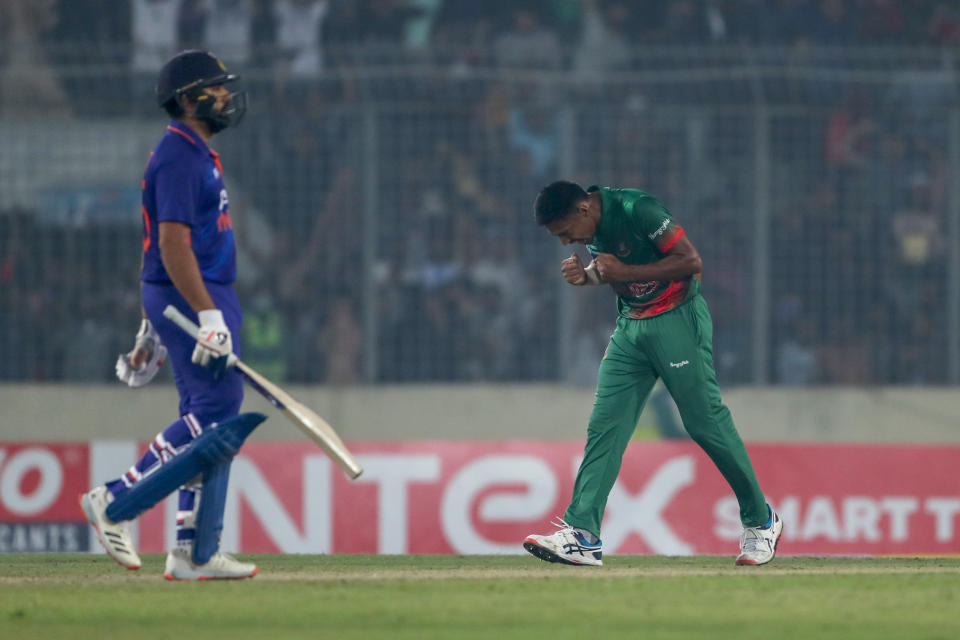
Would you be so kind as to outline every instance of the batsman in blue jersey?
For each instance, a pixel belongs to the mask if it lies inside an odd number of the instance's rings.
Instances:
[[[81,496],[81,506],[107,552],[127,569],[138,569],[141,563],[125,525],[178,488],[177,543],[167,556],[166,579],[212,579],[253,577],[258,569],[218,550],[230,461],[248,434],[265,418],[258,414],[238,415],[244,394],[240,374],[226,367],[228,354],[240,352],[238,342],[242,313],[233,285],[236,275],[235,240],[220,159],[208,145],[212,135],[238,123],[246,109],[245,94],[226,88],[237,79],[213,53],[191,49],[174,56],[161,70],[156,89],[158,102],[172,119],[148,160],[142,187],[143,251],[141,282],[143,317],[133,350],[117,358],[117,376],[131,387],[140,387],[151,380],[167,356],[171,362],[180,399],[178,419],[157,435],[142,457],[120,477]],[[186,334],[161,314],[167,305],[173,305],[200,325],[198,336]]]

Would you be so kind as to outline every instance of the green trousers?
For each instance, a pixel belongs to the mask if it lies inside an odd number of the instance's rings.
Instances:
[[[608,496],[619,472],[623,454],[632,436],[649,393],[659,376],[675,401],[685,428],[695,442],[707,453],[731,487],[739,502],[743,526],[761,526],[768,520],[766,503],[743,443],[736,430],[730,412],[721,399],[712,357],[712,321],[705,301],[700,295],[674,310],[645,319],[619,318],[599,369],[595,402],[590,418],[584,456],[577,475],[571,503],[564,516],[566,523],[600,536],[601,523]]]

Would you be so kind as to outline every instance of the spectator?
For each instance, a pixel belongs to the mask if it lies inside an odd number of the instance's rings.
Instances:
[[[16,208],[0,210],[0,299],[4,300],[0,308],[0,351],[7,355],[0,359],[0,380],[25,380],[29,378],[26,368],[28,359],[17,357],[19,349],[24,347],[32,351],[42,339],[33,325],[29,312],[29,302],[33,292],[39,286],[41,274],[36,272],[36,247],[30,245],[39,237],[34,226],[36,217],[35,211]]]
[[[955,47],[960,46],[960,9],[955,2],[938,2],[934,7],[927,26],[927,34],[931,44],[941,47]]]
[[[283,303],[275,298],[272,292],[273,284],[259,277],[256,286],[244,293],[244,299],[249,301],[244,311],[244,319],[242,327],[243,358],[246,363],[274,382],[281,383],[289,379],[289,367],[285,342],[287,335]]]
[[[853,12],[847,0],[818,0],[810,6],[810,13],[806,25],[807,38],[813,43],[819,45],[848,46],[855,43],[856,33],[856,25]]]
[[[533,178],[541,180],[555,171],[555,165],[559,149],[559,128],[558,113],[547,105],[516,105],[509,110],[507,131],[510,147],[528,155],[530,163],[530,173]]]
[[[69,94],[72,107],[77,116],[101,116],[127,110],[131,99],[128,88],[117,82],[115,66],[128,64],[130,55],[131,21],[131,3],[108,0],[59,0],[57,11],[57,25],[48,38],[47,47],[51,61],[57,65],[62,86]]]
[[[108,0],[59,0],[56,12],[58,19],[53,41],[50,45],[50,51],[58,62],[74,64],[97,65],[128,60],[131,31],[131,3]]]
[[[826,158],[827,166],[836,171],[863,168],[871,154],[870,141],[876,125],[871,115],[868,96],[862,88],[856,86],[844,95],[835,111],[828,118],[826,137]]]
[[[413,9],[412,14],[406,23],[404,33],[404,43],[409,47],[415,49],[425,49],[430,42],[444,0],[409,0],[408,4]]]
[[[5,62],[6,67],[0,78],[0,117],[9,117],[15,114],[20,117],[27,115],[34,118],[62,118],[71,115],[68,99],[49,63],[42,41],[43,37],[56,26],[58,20],[55,0],[3,0],[0,6],[6,13],[0,27],[4,30],[3,43],[4,53],[0,56]],[[29,109],[24,109],[23,96],[29,96]]]
[[[441,62],[454,68],[481,66],[486,63],[489,56],[488,49],[499,18],[502,2],[476,2],[476,0],[444,0],[436,15],[432,42],[435,49],[434,53]]]
[[[406,0],[365,0],[356,2],[359,7],[359,22],[352,36],[357,44],[366,45],[375,44],[398,45],[404,42],[408,21],[420,15],[420,11],[409,5]]]
[[[775,8],[769,0],[730,0],[725,8],[724,15],[731,41],[748,45],[768,45],[779,41],[775,26],[774,14]]]
[[[253,24],[258,12],[258,2],[254,0],[202,0],[203,22],[203,47],[216,52],[229,66],[247,66],[252,56],[253,36]]]
[[[339,296],[332,301],[326,322],[320,331],[318,341],[318,350],[325,367],[323,382],[338,386],[356,384],[361,381],[361,360],[363,341],[361,330],[361,323],[357,313],[357,302],[345,296]]]
[[[775,370],[776,382],[787,385],[810,385],[820,382],[819,360],[817,349],[816,333],[812,323],[802,315],[801,301],[791,296],[783,296],[776,310],[778,327]]]
[[[585,81],[593,77],[603,78],[605,71],[625,69],[631,60],[634,37],[630,30],[633,20],[630,3],[624,0],[618,0],[600,5],[598,0],[583,0],[583,31],[573,59],[573,68]]]
[[[132,0],[131,32],[132,36],[132,48],[131,68],[134,73],[152,77],[156,71],[180,49],[180,38],[179,29],[181,25],[180,12],[184,5],[184,0]]]
[[[521,4],[512,12],[510,25],[504,33],[494,41],[493,46],[495,60],[501,68],[520,69],[558,69],[564,63],[559,41],[554,33],[541,24],[539,15],[536,11]]]
[[[912,383],[932,382],[943,377],[942,343],[945,339],[934,319],[941,311],[945,293],[943,286],[946,262],[945,232],[941,210],[934,206],[932,183],[929,173],[918,171],[911,176],[908,202],[904,208],[894,214],[889,231],[893,249],[884,280],[887,286],[886,294],[891,306],[893,323],[889,329],[896,334],[893,382]]]
[[[318,76],[324,68],[324,60],[321,39],[322,27],[330,9],[331,2],[327,0],[274,0],[274,17],[276,28],[276,40],[280,55],[278,70],[281,76],[296,79],[312,78]]]
[[[668,45],[690,45],[705,44],[711,40],[711,28],[706,15],[694,0],[671,0],[668,5],[662,26],[657,31],[656,38],[658,42]]]
[[[845,211],[855,210],[860,200],[868,161],[873,155],[874,133],[877,127],[871,112],[870,101],[864,89],[858,87],[848,90],[827,120],[825,143],[825,166],[837,192],[839,205]],[[873,212],[865,211],[859,215],[868,215]]]
[[[908,23],[903,10],[902,3],[897,0],[866,0],[860,10],[858,32],[859,38],[871,44],[884,45],[899,45],[906,44],[908,40]]]
[[[958,94],[953,71],[943,67],[938,63],[913,63],[907,62],[892,73],[890,83],[881,99],[881,115],[889,120],[892,125],[899,127],[907,126],[921,138],[931,144],[940,144],[947,134],[946,121],[942,114],[955,106]]]
[[[870,194],[867,203],[879,212],[888,214],[904,205],[908,191],[907,178],[911,174],[906,142],[899,133],[891,129],[879,131],[876,147],[877,150],[867,165],[867,193]]]
[[[895,257],[900,267],[901,275],[895,276],[899,281],[905,274],[919,281],[933,275],[931,271],[943,255],[943,243],[944,231],[940,217],[934,209],[932,198],[932,182],[930,177],[925,171],[917,171],[910,178],[909,199],[905,207],[894,214],[891,225],[891,230],[896,249]]]
[[[421,9],[411,5],[405,0],[352,0],[341,3],[335,3],[329,19],[326,39],[332,46],[333,66],[355,65],[400,64],[405,62],[403,46],[407,32],[407,24],[422,13]]]

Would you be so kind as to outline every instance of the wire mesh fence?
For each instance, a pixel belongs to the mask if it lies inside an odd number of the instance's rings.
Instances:
[[[924,49],[789,49],[735,48],[631,50],[629,58],[610,65],[573,60],[560,69],[515,68],[441,47],[416,51],[366,47],[329,51],[341,64],[303,78],[254,61],[242,71],[252,106],[242,126],[212,140],[222,157],[238,243],[245,356],[271,378],[308,383],[355,383],[590,380],[615,320],[612,292],[566,288],[559,275],[560,246],[533,222],[532,203],[539,188],[560,176],[591,184],[642,188],[663,199],[704,256],[703,289],[716,323],[715,354],[721,383],[827,384],[956,384],[960,379],[960,265],[960,199],[954,179],[960,169],[960,115],[953,53]],[[0,376],[7,381],[108,381],[116,354],[129,349],[138,316],[139,187],[145,162],[166,121],[151,99],[153,76],[119,64],[60,55],[39,74],[17,64],[0,67],[4,108],[0,128]]]

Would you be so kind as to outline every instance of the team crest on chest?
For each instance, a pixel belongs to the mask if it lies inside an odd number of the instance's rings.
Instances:
[[[213,177],[218,180],[221,176],[220,172],[218,168],[214,167],[213,170]]]
[[[618,258],[622,258],[626,257],[630,255],[631,251],[630,247],[625,243],[621,243],[617,246],[615,254]]]

